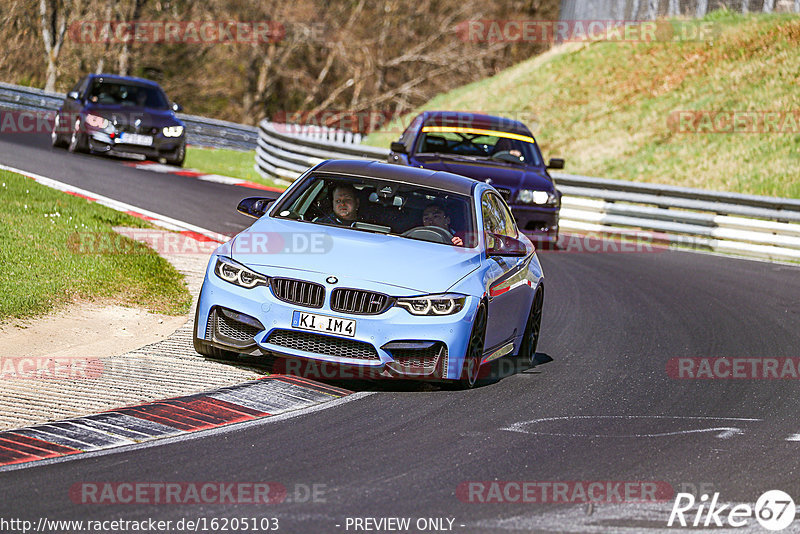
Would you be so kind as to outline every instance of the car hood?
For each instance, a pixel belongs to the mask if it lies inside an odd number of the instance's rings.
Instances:
[[[547,191],[554,191],[554,187],[552,182],[543,171],[538,171],[533,168],[527,168],[512,164],[495,163],[490,161],[470,161],[456,160],[438,156],[416,156],[417,161],[426,169],[439,170],[461,175],[481,181],[492,180],[488,182],[497,187],[505,187],[513,189],[522,188]]]
[[[162,127],[182,124],[175,116],[172,110],[157,110],[143,107],[102,104],[103,105],[94,104],[86,107],[85,112],[96,114],[110,120],[117,119],[117,124],[122,125],[126,125],[134,123],[136,119],[141,119],[143,126]]]
[[[345,228],[331,227],[302,222],[262,217],[253,226],[237,235],[230,244],[230,255],[237,261],[267,275],[273,274],[268,268],[302,271],[327,276],[336,276],[342,285],[355,286],[361,282],[366,282],[365,289],[381,286],[390,286],[419,294],[445,292],[466,275],[478,268],[481,256],[476,250]],[[301,278],[302,274],[298,273],[291,276]],[[284,271],[282,276],[290,276]]]

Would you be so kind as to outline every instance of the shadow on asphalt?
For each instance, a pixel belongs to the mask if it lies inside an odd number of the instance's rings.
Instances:
[[[287,362],[293,361],[282,358],[267,356],[252,356],[240,355],[239,360],[235,362],[224,362],[235,366],[265,374],[288,374],[321,382],[355,392],[367,391],[380,392],[418,392],[451,391],[455,389],[451,383],[428,379],[367,377],[358,376],[360,371],[351,367],[342,367],[331,364],[317,365],[297,361],[296,367]],[[516,375],[539,375],[542,371],[536,368],[554,360],[547,353],[537,352],[532,363],[522,363],[513,357],[504,357],[482,366],[476,388],[477,389],[495,384],[506,378]]]

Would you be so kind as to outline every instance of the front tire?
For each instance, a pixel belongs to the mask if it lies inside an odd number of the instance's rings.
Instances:
[[[466,353],[462,368],[461,377],[458,382],[459,387],[463,389],[469,389],[474,387],[477,381],[484,350],[487,321],[485,304],[480,303],[476,311],[475,318],[470,336]]]
[[[166,164],[182,167],[184,163],[186,150],[185,149],[185,145],[180,145],[178,149],[177,148],[173,157],[165,157]]]
[[[58,134],[58,130],[60,127],[60,115],[56,114],[54,121],[53,129],[51,133],[51,143],[54,148],[62,148],[68,145],[65,140]]]
[[[82,127],[80,118],[76,118],[68,147],[68,151],[72,153],[78,153],[87,151],[86,144],[86,134],[80,131]]]

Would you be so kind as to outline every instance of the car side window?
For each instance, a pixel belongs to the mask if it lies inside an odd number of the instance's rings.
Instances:
[[[513,238],[517,238],[518,232],[515,221],[511,212],[507,205],[499,196],[492,194],[491,199],[496,206],[495,208],[502,221],[502,234]]]
[[[497,205],[493,202],[491,193],[484,193],[481,204],[482,208],[483,230],[485,233],[496,234],[503,234],[503,220],[500,214],[497,210]]]
[[[78,81],[72,88],[69,92],[76,92],[79,94],[79,98],[83,97],[84,92],[88,81],[88,76],[85,76]]]
[[[407,150],[410,150],[414,135],[418,131],[421,121],[422,120],[420,116],[417,116],[408,127],[404,131],[398,141],[402,143],[406,146]]]

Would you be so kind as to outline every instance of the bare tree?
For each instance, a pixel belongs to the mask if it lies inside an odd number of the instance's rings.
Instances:
[[[72,6],[71,0],[41,0],[39,5],[41,33],[45,48],[47,64],[45,90],[54,92],[58,74],[58,63],[65,37]]]

